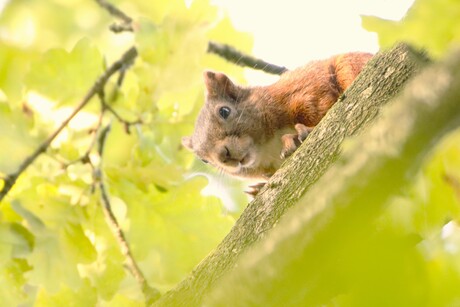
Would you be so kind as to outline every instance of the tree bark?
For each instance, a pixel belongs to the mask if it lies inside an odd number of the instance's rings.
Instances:
[[[216,249],[196,267],[192,273],[174,289],[166,293],[155,305],[160,306],[200,306],[210,289],[224,275],[233,269],[240,255],[272,229],[287,210],[297,202],[329,168],[341,154],[341,147],[345,138],[358,134],[366,128],[377,116],[381,107],[398,94],[409,79],[421,70],[429,60],[424,55],[415,51],[407,45],[401,44],[392,49],[378,54],[370,61],[359,76],[295,153],[270,180],[255,199],[249,204],[230,232]]]

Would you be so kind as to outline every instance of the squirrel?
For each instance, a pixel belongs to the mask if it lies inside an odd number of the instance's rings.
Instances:
[[[208,163],[230,175],[262,181],[262,183],[252,186],[253,190],[246,193],[256,195],[258,190],[281,165],[284,159],[293,153],[357,76],[368,61],[374,55],[358,51],[334,56],[328,59],[313,61],[302,67],[283,73],[278,81],[268,86],[247,87],[234,84],[224,73],[207,71],[203,73],[206,90],[206,99],[196,121],[195,129],[192,136],[182,138],[182,144],[197,155],[203,162]]]

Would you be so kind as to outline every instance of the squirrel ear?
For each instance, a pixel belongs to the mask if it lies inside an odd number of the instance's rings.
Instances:
[[[207,96],[210,97],[226,96],[236,100],[238,92],[238,88],[226,75],[222,73],[209,71],[205,71],[203,75],[204,77],[204,81],[207,91]]]
[[[189,150],[193,151],[193,146],[191,137],[186,136],[188,137],[183,137],[181,140],[183,146]]]

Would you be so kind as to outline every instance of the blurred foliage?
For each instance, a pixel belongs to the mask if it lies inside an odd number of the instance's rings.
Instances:
[[[412,184],[401,187],[401,192],[391,196],[388,202],[383,208],[371,213],[353,212],[341,212],[340,222],[329,229],[327,239],[314,245],[319,253],[310,252],[310,256],[305,263],[322,263],[313,271],[328,272],[324,277],[314,280],[318,291],[307,299],[311,302],[320,302],[329,301],[338,306],[457,306],[460,298],[460,208],[460,128],[443,138],[432,150],[432,154],[426,159],[420,170],[411,178]],[[373,206],[371,196],[366,203],[360,203],[358,207]],[[381,180],[380,185],[385,189],[385,181]],[[314,276],[322,276],[317,272],[310,272]],[[320,240],[325,238],[319,234]],[[327,257],[323,253],[331,253]],[[304,269],[311,267],[306,264]],[[330,283],[332,277],[334,282]]]
[[[363,16],[362,21],[363,27],[367,30],[378,33],[379,45],[384,48],[388,48],[397,42],[404,41],[416,46],[428,50],[431,56],[438,57],[442,56],[451,47],[459,45],[460,41],[460,25],[457,20],[460,20],[460,2],[457,0],[416,0],[403,19],[399,21],[392,21],[373,16]]]
[[[375,228],[380,232],[389,232],[401,242],[407,240],[404,245],[395,244],[390,242],[389,247],[392,253],[400,252],[399,248],[411,251],[402,255],[402,260],[397,258],[389,261],[382,261],[386,268],[400,261],[404,261],[407,265],[401,268],[401,272],[405,272],[398,281],[400,288],[405,290],[400,296],[414,302],[417,297],[420,306],[457,306],[460,299],[459,289],[460,284],[460,128],[442,138],[433,150],[432,154],[415,177],[411,186],[405,187],[403,192],[392,199],[381,216],[377,220]]]
[[[105,69],[134,44],[140,53],[134,65],[127,71],[121,88],[116,88],[116,76],[105,86],[109,104],[123,119],[132,121],[141,119],[143,123],[130,127],[129,135],[123,125],[106,111],[102,123],[112,122],[112,128],[107,141],[104,158],[104,170],[114,212],[126,235],[134,255],[150,285],[164,291],[175,285],[220,241],[233,224],[236,213],[229,214],[221,199],[211,196],[204,196],[199,192],[209,183],[204,176],[189,176],[194,172],[207,170],[190,154],[181,148],[181,137],[191,133],[196,115],[203,101],[202,71],[206,68],[226,71],[241,80],[242,69],[206,52],[207,42],[212,39],[228,43],[247,52],[252,48],[251,36],[236,31],[227,17],[205,0],[196,0],[187,5],[183,0],[161,1],[115,1],[111,2],[134,19],[134,32],[115,34],[107,29],[115,20],[94,1],[59,0],[31,1],[8,1],[0,16],[0,125],[3,134],[0,140],[0,175],[4,176],[17,170],[20,164],[71,112]],[[93,170],[89,164],[73,163],[90,150],[101,111],[100,103],[95,100],[76,116],[40,158],[23,174],[0,206],[0,294],[2,306],[140,306],[145,300],[138,284],[124,267],[124,259],[101,211],[98,192],[93,189]],[[243,198],[242,192],[230,191],[228,202],[237,202]],[[98,158],[90,152],[90,159]]]
[[[438,143],[433,150],[433,154],[414,178],[412,187],[404,187],[404,193],[395,196],[379,220],[378,227],[402,237],[406,235],[416,235],[420,240],[415,246],[417,258],[424,259],[419,265],[420,280],[412,281],[418,284],[424,283],[424,288],[417,291],[430,291],[430,300],[422,303],[434,306],[456,306],[459,302],[458,288],[460,284],[460,140],[460,130],[458,129]],[[391,21],[372,16],[363,16],[363,28],[377,33],[381,47],[386,48],[400,41],[408,42],[427,51],[430,56],[441,57],[460,44],[460,2],[455,0],[416,0],[401,21]]]
[[[114,212],[126,235],[135,257],[150,284],[164,292],[171,288],[220,242],[233,224],[235,216],[227,213],[222,204],[229,201],[200,193],[214,176],[190,175],[208,170],[180,146],[181,137],[191,133],[196,115],[203,102],[202,69],[207,68],[226,71],[241,82],[242,69],[206,52],[208,40],[214,39],[247,52],[251,47],[251,37],[235,30],[229,19],[205,0],[196,0],[187,6],[183,0],[161,1],[112,1],[134,19],[135,32],[115,34],[107,29],[114,19],[94,1],[60,0],[30,1],[9,1],[0,16],[0,100],[0,176],[14,172],[22,161],[52,132],[82,98],[103,70],[134,43],[140,55],[126,74],[121,89],[116,89],[115,78],[109,82],[106,89],[111,107],[126,120],[142,119],[144,123],[131,127],[129,135],[123,125],[107,113],[103,119],[104,123],[112,122],[104,157],[104,170]],[[134,279],[124,268],[124,259],[101,211],[98,192],[93,190],[93,171],[90,165],[72,162],[82,157],[91,146],[100,113],[100,105],[95,98],[68,126],[37,161],[22,175],[0,207],[0,297],[4,306],[138,306],[144,303],[142,292]],[[400,195],[395,195],[376,221],[371,223],[367,237],[376,249],[361,250],[351,241],[343,242],[348,261],[355,266],[343,268],[342,274],[352,274],[360,268],[365,284],[354,284],[362,295],[356,298],[337,297],[334,305],[355,305],[397,289],[402,296],[429,292],[431,301],[419,302],[434,306],[455,305],[460,281],[460,132],[456,131],[438,145],[432,156]],[[440,56],[460,38],[460,5],[454,0],[417,0],[403,21],[395,22],[364,16],[363,23],[367,29],[378,32],[382,48],[403,40],[427,49],[430,54]],[[386,271],[388,288],[370,288],[382,282],[375,280],[372,269]],[[334,283],[326,283],[318,297],[334,288]],[[232,201],[244,197],[232,191],[227,193]],[[380,261],[384,256],[392,260],[383,265]],[[411,271],[406,267],[410,263],[415,264]],[[327,270],[323,275],[331,282]]]
[[[458,129],[453,133],[447,136],[433,149],[433,154],[414,178],[412,186],[403,188],[405,192],[395,196],[379,219],[378,229],[392,233],[401,239],[411,236],[418,239],[416,244],[408,242],[405,246],[410,248],[409,258],[403,260],[397,259],[388,262],[386,267],[399,261],[405,261],[414,265],[414,271],[400,279],[407,299],[410,291],[414,295],[418,293],[420,299],[419,306],[455,306],[459,305],[460,266],[460,130]],[[399,41],[406,41],[427,51],[429,55],[440,58],[450,49],[460,45],[460,2],[455,0],[416,0],[405,16],[401,21],[391,21],[372,16],[363,16],[363,28],[377,33],[381,47],[386,48]],[[399,246],[391,246],[394,252],[398,252]]]

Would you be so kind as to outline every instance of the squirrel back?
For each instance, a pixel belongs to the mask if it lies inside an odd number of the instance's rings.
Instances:
[[[193,136],[183,138],[183,145],[194,152],[199,158],[232,175],[251,178],[267,179],[279,168],[282,162],[280,155],[288,146],[288,152],[294,150],[306,136],[312,127],[316,126],[325,114],[357,76],[372,55],[368,53],[355,52],[335,56],[325,60],[313,61],[300,68],[284,73],[277,82],[269,86],[247,87],[236,85],[224,73],[205,71],[204,78],[206,89],[206,101],[198,116]]]
[[[341,94],[346,90],[360,72],[372,55],[368,53],[356,52],[334,56],[328,59],[310,62],[306,65],[291,71],[289,71],[282,75],[279,81],[266,88],[276,101],[287,106],[296,122],[301,123],[309,127],[314,127],[338,99]]]

